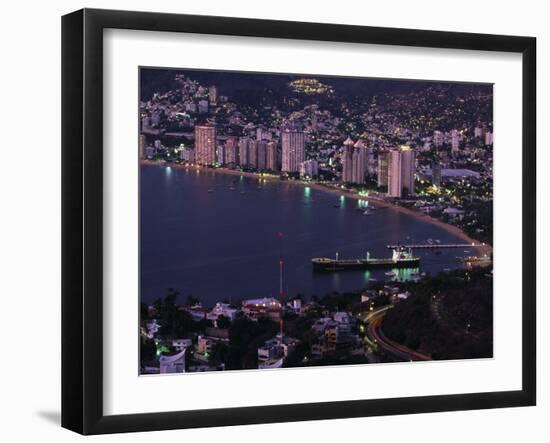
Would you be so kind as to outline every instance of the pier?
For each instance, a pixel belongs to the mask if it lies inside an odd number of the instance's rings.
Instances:
[[[408,248],[413,249],[435,249],[462,248],[483,247],[486,245],[482,243],[475,243],[467,244],[469,243],[461,244],[439,244],[436,243],[432,244],[412,244],[392,245],[390,244],[386,246],[389,249],[394,249],[400,247]]]

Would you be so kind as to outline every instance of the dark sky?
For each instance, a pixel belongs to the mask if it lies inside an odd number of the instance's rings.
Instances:
[[[175,75],[181,73],[207,87],[214,84],[218,87],[218,94],[227,95],[230,99],[234,99],[253,90],[257,91],[269,89],[283,93],[288,91],[288,83],[292,80],[299,78],[316,78],[333,87],[338,95],[345,96],[369,96],[389,92],[406,92],[425,88],[429,85],[436,84],[451,87],[457,92],[473,88],[488,93],[492,92],[492,85],[468,83],[452,83],[428,81],[395,80],[351,77],[322,76],[313,74],[309,75],[274,74],[236,72],[228,71],[212,71],[185,69],[141,68],[141,100],[148,100],[154,92],[163,92],[176,88]]]

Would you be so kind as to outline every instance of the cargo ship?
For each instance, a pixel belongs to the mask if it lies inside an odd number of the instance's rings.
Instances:
[[[393,249],[392,258],[371,258],[368,252],[366,258],[350,259],[338,259],[338,254],[335,259],[327,258],[313,258],[312,263],[314,271],[333,272],[348,270],[382,269],[405,268],[418,268],[420,264],[420,257],[413,256],[412,249],[404,247],[397,247]]]

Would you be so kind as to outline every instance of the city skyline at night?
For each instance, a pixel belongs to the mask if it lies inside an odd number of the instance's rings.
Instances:
[[[141,374],[297,367],[492,357],[492,317],[493,87],[485,84],[153,68],[140,68],[139,141],[136,152],[140,159]]]

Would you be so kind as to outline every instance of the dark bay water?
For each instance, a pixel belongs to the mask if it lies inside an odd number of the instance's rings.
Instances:
[[[365,216],[357,209],[359,202],[348,198],[342,201],[335,195],[279,181],[266,181],[206,171],[185,170],[174,167],[142,166],[140,211],[141,291],[142,301],[149,303],[166,294],[167,288],[176,288],[182,295],[182,302],[187,295],[193,295],[207,305],[226,299],[236,302],[242,299],[278,295],[281,242],[276,233],[284,232],[283,251],[285,266],[285,292],[290,296],[300,293],[308,297],[335,291],[357,290],[366,286],[369,278],[387,279],[383,271],[349,272],[329,274],[313,274],[310,259],[320,256],[348,258],[364,257],[368,250],[372,257],[390,257],[391,251],[386,248],[387,244],[407,241],[422,242],[429,238],[438,239],[443,243],[464,243],[460,239],[433,225],[391,209],[377,209],[373,215]],[[470,255],[472,251],[451,248],[440,253],[415,251],[421,258],[421,271],[432,273],[461,266],[456,257]],[[408,278],[411,270],[399,270],[397,278]]]

